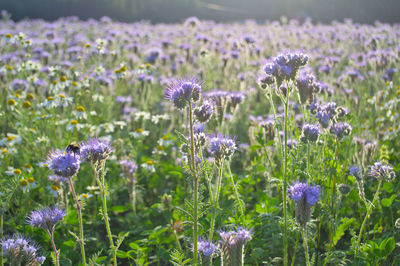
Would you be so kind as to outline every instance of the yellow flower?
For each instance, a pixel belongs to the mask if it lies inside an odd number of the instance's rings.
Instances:
[[[51,188],[52,190],[57,191],[59,190],[58,186],[56,185],[52,185]]]
[[[30,100],[29,101],[34,99],[34,95],[32,93],[28,93],[26,96],[26,100]]]
[[[16,93],[15,96],[16,98],[20,98],[22,96],[20,94]]]
[[[63,75],[61,76],[60,77],[60,81],[63,82],[67,81],[67,77]]]
[[[151,160],[147,161],[146,160],[146,164],[150,165],[154,165],[154,162]]]
[[[90,48],[91,46],[90,42],[89,44],[88,42],[85,46],[86,48]]]
[[[52,84],[55,85],[58,83],[57,80],[53,80]]]
[[[7,136],[7,141],[12,141],[17,137],[13,136],[9,135],[11,136]]]
[[[73,86],[77,86],[79,84],[75,81],[73,81],[72,84]]]
[[[7,154],[8,152],[8,150],[4,148],[0,148],[2,154]]]
[[[26,179],[21,179],[20,182],[19,182],[22,187],[24,187],[28,186],[29,183],[28,182]]]
[[[19,175],[23,172],[21,170],[17,168],[18,169],[16,169],[12,172],[17,175]]]
[[[163,136],[162,139],[164,140],[168,140],[168,136]]]
[[[82,197],[87,199],[88,197],[88,196],[85,192],[84,194],[83,192]]]
[[[85,112],[85,108],[84,107],[80,105],[81,106],[77,106],[76,109],[76,111],[81,112]]]
[[[120,68],[120,72],[124,72],[127,71],[127,67],[126,66],[123,66]]]
[[[13,69],[13,67],[8,64],[7,63],[6,68],[7,70],[12,71]]]
[[[140,128],[135,131],[138,133],[142,133],[144,131]]]
[[[28,101],[24,101],[22,105],[23,108],[27,109],[31,107],[31,103]]]
[[[29,163],[27,163],[23,166],[28,169],[32,169],[34,167]]]
[[[12,106],[16,104],[16,101],[13,99],[9,99],[7,103],[9,106]]]
[[[78,123],[78,121],[77,120],[73,120],[69,123],[72,125],[77,125]]]
[[[159,150],[164,151],[164,147],[160,145],[159,144],[156,148]]]
[[[13,37],[11,33],[9,33],[5,35],[7,38],[12,38]]]
[[[36,180],[32,177],[29,177],[28,180],[29,183],[34,183],[35,181]]]
[[[47,100],[50,101],[52,101],[56,99],[52,96],[48,96]]]
[[[59,97],[65,99],[67,97],[63,94],[61,93],[60,92]]]

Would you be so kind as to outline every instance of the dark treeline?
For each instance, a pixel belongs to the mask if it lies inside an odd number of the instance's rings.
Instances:
[[[276,20],[283,16],[290,18],[298,18],[311,17],[313,21],[327,23],[333,20],[342,20],[346,18],[352,18],[355,22],[366,23],[373,23],[377,20],[392,23],[400,22],[400,0],[395,0],[0,0],[0,9],[6,10],[12,14],[12,19],[17,21],[26,18],[42,18],[48,20],[54,20],[58,18],[73,15],[85,20],[91,18],[99,19],[103,16],[107,16],[115,20],[129,22],[140,20],[149,20],[153,22],[178,22],[190,16],[196,16],[202,19],[212,19],[218,21],[226,21],[241,20],[249,18],[260,20]]]

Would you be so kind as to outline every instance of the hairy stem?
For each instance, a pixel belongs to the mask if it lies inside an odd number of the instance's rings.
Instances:
[[[189,111],[190,133],[190,147],[191,157],[192,171],[194,176],[193,183],[193,203],[194,201],[193,208],[194,206],[193,215],[193,239],[193,248],[194,252],[193,257],[193,264],[196,266],[197,264],[197,256],[198,250],[197,246],[198,242],[198,191],[198,178],[196,169],[195,158],[194,138],[193,123],[193,118],[192,105],[190,101],[189,104]]]
[[[305,251],[306,263],[307,266],[310,266],[309,255],[308,245],[307,232],[305,228],[302,228],[303,242],[304,247]]]
[[[51,232],[47,232],[50,238],[51,242],[55,255],[56,262],[56,266],[57,266],[61,265],[59,263],[59,253],[56,247],[54,240],[54,230]]]
[[[79,243],[81,248],[82,264],[85,266],[86,264],[84,241],[83,227],[83,223],[81,206],[75,192],[73,183],[72,182],[72,178],[68,178],[68,181],[70,189],[74,199],[78,214],[79,223],[80,237]]]
[[[215,193],[215,198],[214,198],[212,203],[214,206],[214,214],[213,212],[211,223],[209,235],[209,241],[212,242],[213,235],[214,231],[215,223],[217,215],[217,209],[219,205],[219,198],[222,180],[223,170],[224,160],[222,159],[220,163],[219,170],[219,172],[217,180],[217,185]]]
[[[287,266],[288,262],[287,253],[287,177],[288,155],[287,145],[288,133],[288,118],[289,120],[288,111],[289,87],[287,90],[286,96],[286,100],[284,103],[285,110],[284,125],[284,170],[283,191],[283,201],[284,223],[284,265]]]

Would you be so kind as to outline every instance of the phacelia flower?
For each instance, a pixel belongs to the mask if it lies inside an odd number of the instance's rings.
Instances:
[[[194,110],[194,114],[199,122],[204,123],[208,122],[211,118],[213,114],[214,108],[213,110],[213,105],[209,102],[208,101],[204,101],[202,105]]]
[[[173,103],[178,109],[182,109],[186,107],[189,102],[195,102],[200,99],[201,89],[201,85],[197,81],[193,79],[194,80],[181,80],[170,83],[167,87],[165,94],[165,98]]]
[[[54,226],[55,228],[56,223],[62,220],[66,214],[64,211],[55,206],[51,208],[47,207],[46,207],[42,209],[34,211],[31,212],[27,219],[28,224],[32,226],[37,228],[41,228],[50,233],[54,231]]]
[[[91,140],[81,143],[80,153],[83,161],[87,161],[93,163],[102,161],[108,158],[109,154],[112,152],[112,148],[107,142],[97,139],[91,139]]]
[[[359,167],[357,166],[352,166],[349,170],[349,175],[350,175],[356,178],[356,179],[360,179],[361,177],[361,171]]]
[[[220,163],[222,159],[229,159],[230,157],[234,152],[237,148],[234,139],[231,139],[227,137],[225,137],[221,135],[217,135],[217,136],[210,139],[210,145],[209,150],[211,154],[212,154],[215,160],[218,164]]]
[[[311,75],[307,74],[304,74],[299,76],[296,80],[296,85],[299,92],[300,100],[303,105],[307,102],[311,102],[314,98],[314,93],[318,91],[318,87],[315,80],[315,77]]]
[[[3,255],[11,261],[17,261],[21,263],[19,264],[26,265],[31,265],[33,266],[40,265],[45,261],[45,257],[39,255],[39,248],[36,243],[20,235],[14,235],[11,237],[3,239],[0,243],[3,251]]]
[[[392,167],[384,163],[380,162],[375,162],[374,165],[370,166],[369,173],[370,176],[374,177],[379,180],[384,180],[388,182],[390,182],[394,180],[395,176],[395,172],[394,172]]]
[[[302,133],[300,137],[300,140],[305,143],[315,142],[317,141],[319,136],[321,133],[321,132],[318,125],[316,124],[304,124],[302,128]]]
[[[288,193],[289,197],[293,199],[296,204],[296,220],[301,226],[305,226],[308,221],[310,220],[311,216],[311,207],[316,204],[320,197],[320,191],[319,187],[315,186],[309,186],[305,183],[297,182],[288,188]]]
[[[132,175],[135,173],[138,167],[136,163],[132,161],[125,159],[118,162],[120,163],[120,164],[123,168],[125,174]]]
[[[198,251],[202,258],[202,260],[208,260],[213,254],[217,252],[217,246],[211,242],[201,239],[198,241]]]
[[[239,228],[235,231],[230,231],[228,232],[224,231],[220,231],[220,235],[221,239],[219,244],[219,248],[221,251],[221,255],[224,265],[241,265],[242,259],[244,255],[244,247],[247,242],[252,238],[252,231],[244,228]]]
[[[352,127],[348,124],[344,122],[338,122],[338,123],[331,125],[330,130],[331,133],[335,135],[338,139],[342,139],[343,137],[348,135],[351,133],[352,129]]]
[[[47,164],[48,164],[50,169],[57,175],[61,177],[70,178],[76,175],[77,174],[80,167],[80,157],[71,152],[65,152],[62,150],[57,150],[53,152],[52,152],[48,155],[48,159]]]

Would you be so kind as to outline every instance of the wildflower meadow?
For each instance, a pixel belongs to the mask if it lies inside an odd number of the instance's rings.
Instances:
[[[400,24],[359,24],[348,20],[326,24],[284,19],[279,21],[222,23],[190,17],[181,23],[167,24],[146,22],[122,23],[109,18],[81,20],[76,17],[64,17],[51,22],[40,19],[26,19],[15,22],[3,11],[0,23],[0,247],[0,266],[7,265],[218,265],[233,266],[256,265],[400,265],[400,140]]]

